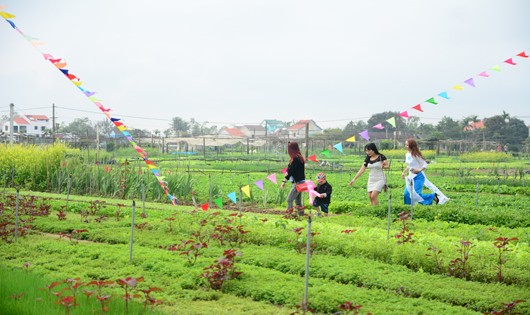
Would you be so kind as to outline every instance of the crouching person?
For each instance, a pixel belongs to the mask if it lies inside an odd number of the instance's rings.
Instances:
[[[316,177],[317,185],[314,189],[317,193],[313,202],[313,206],[317,208],[317,215],[319,216],[323,213],[324,217],[328,215],[328,210],[331,198],[332,190],[332,186],[327,182],[325,173],[320,172],[322,173],[318,173]]]

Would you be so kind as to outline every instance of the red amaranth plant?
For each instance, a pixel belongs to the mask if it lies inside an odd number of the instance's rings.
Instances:
[[[144,303],[143,301],[144,307],[144,311],[146,310],[147,306],[147,305],[151,305],[153,307],[157,305],[162,304],[162,300],[157,299],[151,296],[151,293],[154,292],[162,291],[162,289],[161,288],[153,287],[149,287],[148,289],[144,290],[138,290],[144,294]]]
[[[450,276],[458,277],[459,278],[468,279],[469,275],[469,268],[468,261],[471,255],[470,254],[471,249],[475,246],[470,241],[460,240],[459,245],[457,245],[457,250],[460,254],[460,257],[455,258],[455,259],[450,261],[448,269]]]
[[[410,213],[406,212],[407,211],[403,211],[398,214],[399,218],[393,221],[398,221],[398,219],[401,223],[401,231],[397,234],[395,236],[398,240],[398,244],[403,244],[407,242],[413,243],[412,236],[415,234],[410,232],[409,227],[413,226],[413,224],[409,222],[411,220]]]
[[[498,249],[497,264],[499,264],[495,267],[498,269],[497,278],[498,282],[503,282],[504,279],[503,274],[503,268],[507,260],[506,255],[507,251],[512,251],[506,246],[508,246],[510,242],[519,240],[517,239],[519,238],[512,238],[500,237],[494,240],[494,246]]]
[[[242,254],[233,249],[228,249],[230,250],[225,250],[222,257],[214,261],[214,264],[204,268],[204,272],[200,275],[207,280],[211,289],[217,290],[221,290],[224,283],[229,280],[234,279],[240,276],[241,272],[236,271],[235,264],[235,256],[241,256]]]
[[[352,302],[348,301],[346,301],[338,306],[338,308],[342,311],[341,314],[355,314],[353,315],[359,314],[359,312],[362,307],[362,305],[358,304],[359,305],[354,305]],[[368,315],[372,313],[370,313],[365,314]]]
[[[65,296],[67,297],[63,297],[56,301],[55,304],[58,304],[64,307],[65,309],[65,314],[67,315],[71,314],[71,310],[73,307],[78,305],[76,302],[76,298],[73,296]]]
[[[116,280],[116,283],[124,289],[125,293],[123,297],[125,301],[125,306],[127,314],[128,312],[128,303],[131,298],[132,300],[132,296],[129,294],[128,290],[129,286],[131,288],[135,288],[137,284],[137,283],[142,282],[144,281],[144,277],[135,278],[131,277],[126,277],[128,278],[121,278]]]
[[[508,303],[504,304],[501,310],[489,312],[483,313],[486,315],[506,315],[517,314],[519,313],[514,313],[515,307],[520,303],[525,302],[525,300],[515,300],[515,301]]]

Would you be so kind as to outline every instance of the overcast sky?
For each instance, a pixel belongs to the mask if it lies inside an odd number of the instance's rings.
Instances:
[[[172,117],[218,125],[256,124],[265,119],[291,120],[314,119],[322,128],[343,127],[350,121],[367,120],[371,115],[385,111],[405,111],[420,117],[422,122],[436,124],[444,115],[459,120],[472,114],[482,118],[500,114],[504,111],[523,120],[530,126],[530,58],[514,57],[523,50],[530,54],[530,0],[359,1],[349,0],[304,1],[198,0],[193,1],[79,0],[48,1],[4,0],[5,10],[17,16],[12,20],[20,30],[47,43],[37,50],[0,18],[0,115],[8,114],[9,104],[14,102],[17,113],[52,115],[51,105],[55,103],[58,122],[70,122],[76,118],[88,117],[94,121],[106,119],[96,106],[39,54],[39,50],[65,59],[71,72],[81,79],[84,88],[95,92],[114,117],[119,117],[131,128],[166,130]],[[434,105],[423,102],[446,90],[451,98]],[[476,88],[463,84],[470,77],[475,78]],[[511,56],[518,65],[512,66],[502,62]],[[424,114],[410,109],[421,102]],[[462,84],[464,91],[452,90],[455,84]],[[501,72],[488,70],[495,65],[501,65]],[[486,69],[490,78],[476,76]]]

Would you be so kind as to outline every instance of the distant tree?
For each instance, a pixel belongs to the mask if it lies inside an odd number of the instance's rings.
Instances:
[[[163,131],[164,137],[167,137],[165,138],[172,136],[174,134],[174,130],[170,128],[167,129]]]
[[[129,132],[132,136],[134,139],[145,138],[149,137],[150,136],[150,132],[147,130],[138,129],[134,128],[136,129],[129,130]]]
[[[441,135],[441,133],[436,132],[436,128],[434,125],[430,124],[419,123],[418,127],[416,129],[416,134],[423,139],[427,139],[434,140],[440,139]]]
[[[67,125],[61,127],[59,132],[64,133],[70,133],[75,135],[79,137],[86,137],[87,135],[90,137],[95,137],[96,133],[94,126],[88,117],[83,118],[77,118]]]
[[[376,125],[380,123],[382,123],[385,128],[388,132],[392,131],[392,132],[397,129],[400,130],[404,130],[405,122],[404,118],[400,116],[398,116],[399,112],[396,112],[388,111],[386,112],[378,113],[373,115],[369,118],[367,122],[368,128],[371,128]],[[386,121],[391,118],[395,116],[396,126],[397,127],[394,127],[389,123]]]
[[[203,133],[204,135],[208,135],[217,134],[219,129],[218,130],[218,126],[214,125],[213,125],[209,127],[203,127]]]
[[[119,131],[118,130],[114,124],[109,120],[108,119],[104,119],[104,120],[97,121],[95,125],[96,128],[99,129],[99,133],[102,135],[109,136],[112,132],[116,133]]]
[[[442,134],[442,139],[446,140],[450,139],[451,140],[459,140],[463,138],[463,127],[462,123],[451,118],[446,116],[444,116],[440,122],[436,126],[436,130]]]
[[[487,139],[509,145],[510,150],[519,151],[529,135],[529,131],[524,121],[516,118],[512,118],[504,111],[503,114],[491,117],[485,119],[485,128],[484,135]]]
[[[343,130],[344,133],[347,137],[355,134],[362,131],[367,129],[367,124],[363,121],[358,121],[354,123],[353,121],[350,121],[345,127]]]
[[[342,139],[344,136],[343,131],[339,128],[327,128],[329,129],[324,129],[322,134],[320,134],[314,135],[315,138],[328,139]]]
[[[184,133],[188,131],[190,127],[190,124],[183,119],[179,117],[174,117],[172,120],[171,127],[172,131],[178,136],[176,137],[180,137],[182,133]]]

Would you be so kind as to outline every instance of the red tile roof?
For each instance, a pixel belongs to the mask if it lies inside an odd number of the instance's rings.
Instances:
[[[24,115],[27,117],[31,120],[49,120],[49,118],[45,115]]]
[[[13,120],[15,124],[20,125],[29,125],[30,123],[25,119],[21,117],[14,117]]]
[[[484,120],[476,122],[472,123],[471,123],[467,126],[464,127],[464,130],[467,131],[479,129],[485,128],[484,121]]]
[[[237,128],[225,128],[224,130],[229,134],[232,136],[239,137],[246,137],[246,136],[242,131]]]

